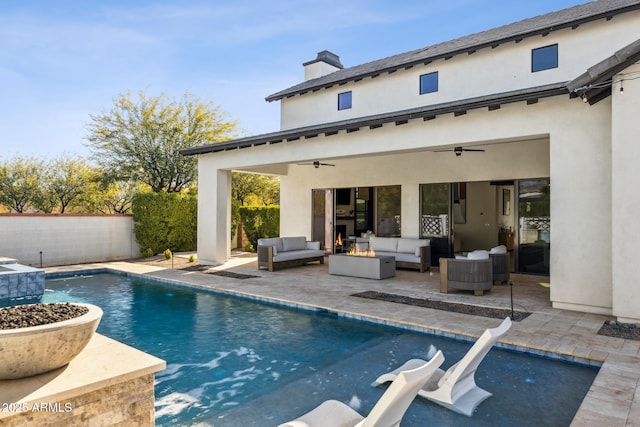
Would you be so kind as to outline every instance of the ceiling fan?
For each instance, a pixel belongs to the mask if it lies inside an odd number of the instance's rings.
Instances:
[[[461,155],[463,151],[474,152],[483,152],[486,150],[482,149],[478,149],[464,148],[459,146],[457,147],[452,148],[454,149],[435,150],[435,152],[448,152],[452,151],[454,152],[456,156],[461,156]]]
[[[311,165],[315,167],[315,168],[319,168],[321,166],[335,166],[334,164],[324,163],[317,161],[313,161],[315,162],[302,163],[298,163],[298,165]]]

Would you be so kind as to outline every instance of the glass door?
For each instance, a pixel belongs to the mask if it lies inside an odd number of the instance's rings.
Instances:
[[[314,189],[312,201],[313,204],[312,209],[313,214],[312,223],[312,240],[321,242],[326,251],[333,251],[333,220],[334,216],[333,205],[333,189]]]
[[[401,237],[401,186],[396,186],[387,186],[375,187],[376,201],[376,235],[383,237]]]
[[[373,211],[372,206],[373,192],[373,188],[369,187],[356,187],[355,206],[355,236],[360,237],[364,232],[373,231]]]
[[[550,179],[533,179],[531,180],[522,180],[517,183],[518,199],[518,239],[517,260],[518,272],[532,274],[549,274],[550,244]]]
[[[450,225],[452,198],[452,185],[449,183],[437,183],[435,184],[420,184],[420,238],[429,238],[431,249],[431,265],[436,266],[438,265],[440,257],[452,257],[451,223]]]

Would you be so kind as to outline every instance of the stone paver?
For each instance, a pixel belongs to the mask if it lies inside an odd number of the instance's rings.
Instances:
[[[325,309],[358,318],[364,318],[439,334],[475,339],[486,329],[497,326],[500,320],[482,317],[355,297],[351,294],[366,291],[386,292],[411,297],[510,309],[512,297],[514,310],[531,312],[530,316],[520,322],[514,322],[510,330],[498,344],[534,353],[567,360],[578,359],[602,366],[573,421],[572,426],[640,426],[640,342],[597,335],[599,329],[608,316],[553,309],[549,300],[549,288],[539,285],[549,279],[545,277],[511,275],[513,286],[499,285],[483,296],[474,296],[468,292],[440,293],[438,271],[423,273],[398,269],[396,277],[381,281],[329,275],[327,265],[315,264],[273,272],[258,270],[255,256],[235,255],[226,265],[212,267],[212,270],[225,270],[257,276],[243,280],[190,271],[166,269],[135,263],[124,262],[48,268],[48,272],[84,269],[107,268],[251,297],[261,300],[275,301],[293,306]]]

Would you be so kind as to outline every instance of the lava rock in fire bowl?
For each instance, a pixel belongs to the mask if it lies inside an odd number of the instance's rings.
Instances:
[[[101,308],[92,304],[70,303],[51,303],[49,304],[32,304],[0,308],[0,380],[23,378],[47,372],[66,365],[83,350],[95,332],[104,312]]]

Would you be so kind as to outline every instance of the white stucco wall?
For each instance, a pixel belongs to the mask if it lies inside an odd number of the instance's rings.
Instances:
[[[46,215],[13,214],[9,215],[0,215],[0,256],[17,259],[19,264],[40,266],[40,252],[42,252],[42,266],[47,266],[131,259],[140,255],[133,231],[133,218],[129,215]]]
[[[550,146],[551,150],[551,297],[555,307],[611,314],[611,205],[610,100],[606,99],[592,106],[584,104],[563,112],[564,126],[559,127],[551,136]]]
[[[640,223],[637,216],[640,211],[640,193],[637,186],[640,181],[640,169],[638,165],[640,157],[640,145],[638,139],[638,114],[640,107],[640,74],[635,74],[635,80],[623,80],[625,95],[620,95],[620,83],[616,83],[613,88],[612,99],[613,130],[612,139],[612,225],[613,223],[611,253],[613,269],[613,281],[615,285],[613,293],[614,314],[623,320],[640,322],[640,262],[638,262],[638,236],[640,236]],[[640,73],[640,63],[626,70],[614,80],[618,80],[631,73]]]
[[[473,97],[572,80],[592,66],[638,38],[637,29],[640,25],[640,10],[606,20],[601,20],[581,25],[575,29],[565,29],[553,32],[546,36],[537,36],[491,48],[481,49],[470,55],[458,55],[448,60],[441,59],[426,65],[417,65],[408,70],[401,69],[393,73],[316,91],[281,99],[281,129],[290,129],[315,124],[336,121]],[[558,68],[531,73],[531,49],[555,44],[559,45],[559,64]],[[434,72],[439,72],[439,92],[419,95],[419,75]],[[349,90],[353,91],[353,108],[337,111],[337,94]]]

